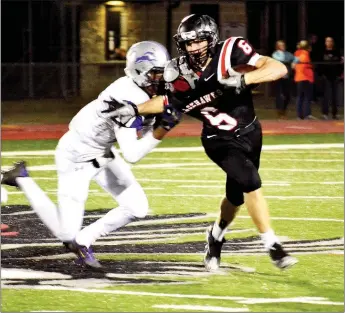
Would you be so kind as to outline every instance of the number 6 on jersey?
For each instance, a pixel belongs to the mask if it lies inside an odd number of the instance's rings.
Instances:
[[[236,120],[227,114],[225,113],[219,113],[214,116],[212,115],[207,111],[201,111],[201,112],[209,121],[211,125],[215,126],[219,129],[223,130],[227,130],[229,131],[233,129],[238,125],[237,120]]]
[[[244,40],[240,40],[238,43],[238,47],[242,49],[245,54],[248,55],[252,52],[252,49],[250,45]]]

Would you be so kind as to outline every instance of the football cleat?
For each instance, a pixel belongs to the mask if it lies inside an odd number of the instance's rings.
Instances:
[[[8,185],[10,186],[19,187],[16,181],[16,178],[21,177],[29,177],[29,174],[26,168],[26,164],[24,161],[20,161],[13,164],[15,165],[10,169],[6,171],[2,171],[1,185],[2,184]]]
[[[66,247],[68,251],[72,252],[77,255],[78,259],[76,263],[80,265],[84,265],[91,268],[96,269],[100,269],[102,266],[99,262],[94,255],[94,254],[91,247],[88,248],[84,246],[80,245],[74,240],[75,241],[69,242],[65,242],[63,243],[65,247]]]
[[[279,268],[283,270],[288,268],[291,267],[297,263],[298,263],[298,260],[287,253],[284,250],[280,244],[276,243],[269,249],[269,254],[271,258],[274,265]]]
[[[212,226],[210,226],[206,231],[206,239],[207,243],[205,247],[204,264],[206,270],[209,271],[215,271],[219,269],[221,256],[220,258],[222,246],[225,241],[224,237],[221,242],[214,239],[212,235]]]

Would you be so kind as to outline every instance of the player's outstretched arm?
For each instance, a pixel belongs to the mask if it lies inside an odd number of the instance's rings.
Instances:
[[[164,106],[164,112],[157,116],[158,120],[158,124],[146,133],[141,139],[137,140],[137,129],[134,127],[122,127],[115,129],[115,134],[121,150],[126,161],[131,163],[135,163],[139,161],[157,146],[168,132],[180,122],[181,117],[182,113],[170,106]]]
[[[226,40],[221,52],[223,57],[221,59],[218,65],[218,80],[220,83],[230,87],[235,87],[236,93],[240,93],[251,85],[255,85],[260,83],[274,81],[282,77],[287,74],[287,69],[284,64],[270,57],[260,55],[255,50],[245,39],[233,37]],[[256,67],[253,71],[245,73],[236,72],[235,67],[241,65],[245,65],[245,64]],[[232,41],[233,45],[230,44]]]
[[[162,113],[164,110],[164,105],[165,97],[163,96],[157,96],[137,106],[138,110],[138,114],[143,115],[151,114],[155,114]]]
[[[124,158],[127,162],[131,163],[135,163],[139,161],[147,154],[155,148],[161,141],[165,134],[163,135],[158,134],[151,131],[148,131],[142,139],[138,139],[137,134],[137,130],[134,128],[129,128],[121,127],[115,131],[117,139],[119,145]]]
[[[279,79],[287,74],[288,70],[284,64],[270,57],[265,56],[261,56],[255,63],[256,70],[244,74],[245,85],[248,85],[261,83],[274,81]]]

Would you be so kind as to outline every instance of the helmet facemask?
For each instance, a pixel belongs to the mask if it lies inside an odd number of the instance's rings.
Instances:
[[[205,65],[208,58],[214,54],[215,47],[219,40],[219,33],[217,25],[214,20],[210,17],[206,15],[190,15],[182,20],[181,24],[179,25],[177,33],[174,37],[177,47],[178,51],[180,55],[186,55],[189,61],[191,66],[195,69],[201,69]],[[205,40],[207,41],[207,46],[201,50],[195,52],[193,51],[187,51],[186,44],[197,41],[198,42]]]
[[[151,96],[156,95],[163,95],[165,90],[165,82],[163,78],[164,68],[162,67],[153,67],[150,71],[145,74],[146,78],[145,89]]]
[[[187,51],[187,46],[192,44],[194,42],[200,42],[205,41],[207,40],[197,40],[193,41],[185,42],[185,53],[188,57],[188,60],[190,64],[194,69],[198,70],[202,69],[205,65],[210,56],[209,44],[208,40],[205,46],[198,49],[192,50]]]

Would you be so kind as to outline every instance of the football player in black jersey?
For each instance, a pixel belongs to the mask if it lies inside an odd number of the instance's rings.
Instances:
[[[231,37],[223,41],[219,40],[218,28],[212,17],[193,14],[184,18],[178,28],[177,33],[174,37],[180,57],[174,59],[166,66],[164,75],[165,81],[170,81],[168,95],[158,96],[136,107],[130,105],[122,107],[113,112],[114,116],[123,122],[137,114],[141,115],[159,113],[168,108],[181,111],[202,121],[203,125],[201,140],[207,156],[226,173],[226,194],[220,205],[220,216],[207,231],[207,242],[204,263],[207,270],[215,270],[219,268],[221,251],[227,229],[235,217],[241,205],[245,203],[249,213],[259,232],[265,248],[276,266],[282,269],[287,268],[298,262],[285,251],[270,225],[268,206],[261,189],[261,179],[258,172],[262,145],[262,133],[261,126],[256,116],[253,104],[251,90],[255,84],[277,80],[287,73],[285,65],[269,57],[259,55],[243,37]],[[254,70],[243,74],[235,70],[241,66],[252,66]]]

